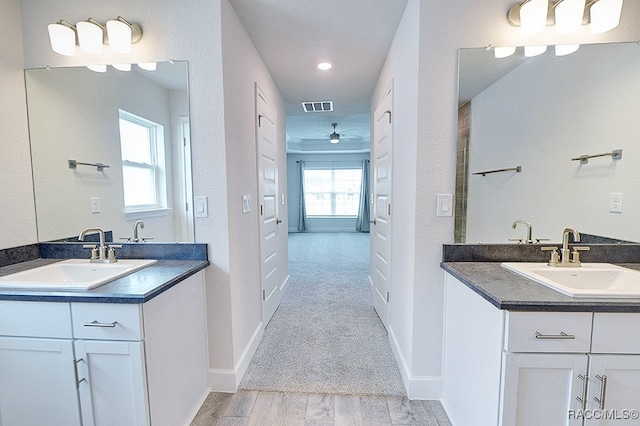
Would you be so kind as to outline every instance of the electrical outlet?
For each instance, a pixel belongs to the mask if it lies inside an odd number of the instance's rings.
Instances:
[[[622,211],[622,204],[623,194],[621,193],[611,193],[610,196],[610,210],[608,210],[612,213],[621,213]]]
[[[101,205],[100,198],[98,197],[92,197],[90,198],[91,206],[91,213],[93,214],[100,213],[101,211]]]

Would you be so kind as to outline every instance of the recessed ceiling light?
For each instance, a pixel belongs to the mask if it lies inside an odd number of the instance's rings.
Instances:
[[[318,69],[323,70],[328,70],[332,68],[332,64],[327,62],[322,62],[317,65]]]

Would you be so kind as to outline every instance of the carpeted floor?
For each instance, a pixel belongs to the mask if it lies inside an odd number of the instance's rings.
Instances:
[[[289,268],[291,276],[290,286],[280,306],[267,326],[262,340],[239,387],[242,390],[400,396],[406,395],[399,371],[390,347],[387,334],[372,306],[368,281],[369,257],[369,234],[353,233],[295,233],[289,235]]]

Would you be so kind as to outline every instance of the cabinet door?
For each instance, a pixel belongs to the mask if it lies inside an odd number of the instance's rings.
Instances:
[[[640,355],[590,355],[590,378],[589,382],[588,415],[585,424],[589,426],[619,425],[632,426],[640,425],[640,420],[637,416],[640,409]]]
[[[501,420],[501,425],[508,426],[570,425],[575,426],[582,424],[582,420],[569,417],[570,410],[578,410],[582,408],[581,401],[584,395],[585,386],[584,379],[586,375],[588,358],[586,354],[540,354],[504,353]]]
[[[53,339],[15,338],[0,337],[0,426],[41,425],[61,426],[80,425],[80,420],[74,363],[73,344],[71,340]]]
[[[83,426],[132,425],[148,425],[149,421],[146,386],[143,342],[101,341],[75,340],[75,346],[78,371],[80,402]]]

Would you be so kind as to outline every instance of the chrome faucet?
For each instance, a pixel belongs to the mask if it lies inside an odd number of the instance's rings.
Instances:
[[[516,229],[517,224],[524,224],[527,228],[527,236],[525,242],[525,244],[531,244],[533,243],[532,234],[532,228],[531,223],[525,220],[517,220],[513,222],[512,227],[514,229]],[[522,240],[520,239],[509,239],[512,240],[516,240],[522,242]]]
[[[100,228],[87,228],[82,230],[78,238],[78,240],[83,242],[86,234],[97,233],[99,234],[99,246],[93,245],[83,245],[83,248],[90,248],[92,251],[90,262],[95,263],[112,263],[117,262],[115,254],[115,248],[121,248],[121,245],[112,245],[108,247],[105,242],[105,236],[104,231]]]
[[[578,231],[574,228],[564,228],[563,233],[562,248],[560,254],[560,263],[562,264],[571,263],[570,255],[570,251],[568,246],[569,242],[569,233],[573,234],[574,242],[580,242],[580,235]]]
[[[136,221],[134,224],[133,233],[133,242],[139,242],[140,240],[139,236],[138,235],[138,227],[141,227],[139,228],[144,229],[144,222],[140,221]]]
[[[547,265],[551,266],[580,267],[581,264],[579,251],[590,250],[590,247],[574,246],[572,252],[569,248],[569,234],[573,235],[574,242],[580,242],[580,233],[574,228],[565,228],[563,231],[562,247],[558,256],[557,247],[542,247],[542,250],[548,250],[552,251],[550,260]]]

